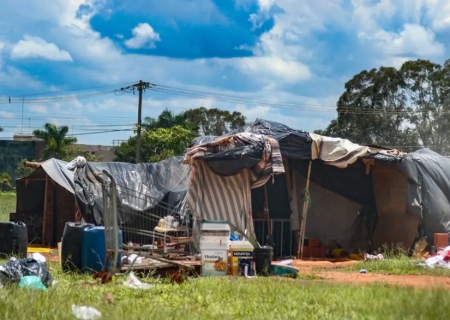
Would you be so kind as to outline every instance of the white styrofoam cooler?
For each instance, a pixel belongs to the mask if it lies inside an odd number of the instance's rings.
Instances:
[[[230,242],[230,235],[231,229],[227,222],[223,221],[205,221],[202,225],[200,237],[200,243],[207,243],[213,245],[225,246],[229,246]]]

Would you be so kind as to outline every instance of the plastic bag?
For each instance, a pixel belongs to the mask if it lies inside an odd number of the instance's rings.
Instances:
[[[84,320],[92,320],[100,318],[102,316],[101,312],[92,307],[84,306],[80,306],[72,305],[72,311],[74,315],[77,319]]]
[[[39,276],[25,276],[20,280],[19,287],[22,288],[33,289],[46,291],[47,289],[43,284]]]
[[[140,289],[144,290],[149,289],[154,287],[154,285],[150,284],[143,283],[135,276],[133,272],[130,272],[126,280],[123,284],[128,287],[135,289]]]
[[[49,287],[53,280],[51,275],[45,263],[40,262],[32,258],[23,259],[19,260],[13,256],[9,261],[3,265],[0,265],[0,283],[12,282],[15,283],[20,283],[21,279],[26,276],[38,276],[45,287]]]

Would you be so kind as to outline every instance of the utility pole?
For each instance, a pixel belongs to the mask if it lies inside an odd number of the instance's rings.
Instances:
[[[140,163],[141,159],[141,138],[142,116],[142,104],[143,92],[147,89],[149,89],[155,85],[148,82],[145,82],[141,80],[137,83],[120,89],[122,91],[126,91],[128,90],[133,92],[133,94],[137,88],[139,94],[138,103],[138,111],[137,132],[136,141],[137,139],[136,159],[136,163]]]
[[[140,163],[141,149],[141,128],[142,118],[141,120],[142,114],[142,106],[143,86],[143,82],[141,79],[139,82],[138,89],[139,93],[138,108],[138,112],[137,133],[137,142],[136,159],[136,163]]]

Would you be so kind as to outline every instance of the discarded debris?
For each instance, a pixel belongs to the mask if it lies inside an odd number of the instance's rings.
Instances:
[[[384,257],[381,253],[376,255],[367,254],[367,252],[364,256],[364,259],[367,260],[383,260],[384,258]]]
[[[25,276],[20,280],[19,287],[21,288],[39,290],[46,291],[47,288],[44,286],[42,282],[40,277],[36,276]]]
[[[129,288],[145,290],[148,289],[155,287],[153,286],[155,285],[143,283],[135,276],[133,272],[130,272],[128,275],[127,279],[125,280],[123,284]]]
[[[113,303],[114,301],[114,295],[111,293],[106,293],[105,295],[105,299],[107,303]]]
[[[424,263],[419,263],[418,266],[433,268],[439,267],[442,268],[450,269],[450,245],[443,250],[438,251],[437,254],[430,257],[426,259]]]
[[[367,273],[367,270],[366,269],[362,269],[361,268],[360,273],[365,274]]]
[[[92,320],[100,318],[102,316],[101,312],[92,307],[86,306],[80,306],[72,305],[72,311],[74,315],[77,319],[84,320]]]

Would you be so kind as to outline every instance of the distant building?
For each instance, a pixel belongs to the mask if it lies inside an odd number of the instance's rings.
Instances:
[[[94,154],[102,157],[102,161],[105,162],[112,162],[114,158],[114,151],[113,146],[92,145],[82,144],[75,144],[74,146],[82,147],[81,148],[86,151],[94,153]]]

